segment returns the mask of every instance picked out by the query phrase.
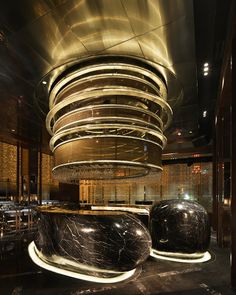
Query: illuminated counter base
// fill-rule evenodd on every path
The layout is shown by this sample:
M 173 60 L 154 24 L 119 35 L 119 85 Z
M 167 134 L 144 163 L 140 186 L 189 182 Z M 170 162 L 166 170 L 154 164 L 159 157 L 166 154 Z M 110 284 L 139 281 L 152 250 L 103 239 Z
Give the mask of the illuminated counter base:
M 158 251 L 154 249 L 152 249 L 150 256 L 157 259 L 171 261 L 185 263 L 201 263 L 209 261 L 211 258 L 211 254 L 207 251 L 198 255 L 192 254 L 194 255 L 189 254 L 177 253 L 168 253 L 160 251 Z
M 209 247 L 210 239 L 210 227 L 207 213 L 202 206 L 195 202 L 180 200 L 165 200 L 153 206 L 150 212 L 150 231 L 152 239 L 152 246 L 153 248 L 152 255 L 163 257 L 167 257 L 171 260 L 177 261 L 177 258 L 183 261 L 186 260 L 190 262 L 196 260 L 200 262 L 202 258 L 210 256 L 206 253 Z
M 43 268 L 50 271 L 70 277 L 83 280 L 101 283 L 114 283 L 122 281 L 127 279 L 131 277 L 136 273 L 136 269 L 131 270 L 126 272 L 116 272 L 104 270 L 97 268 L 87 267 L 82 264 L 77 263 L 73 263 L 72 261 L 65 259 L 55 255 L 49 258 L 45 256 L 40 252 L 38 250 L 34 242 L 31 242 L 28 248 L 29 254 L 34 263 Z
M 151 238 L 146 228 L 138 219 L 131 215 L 121 212 L 88 211 L 82 210 L 75 211 L 67 210 L 57 210 L 47 211 L 45 210 L 40 212 L 39 233 L 35 241 L 35 247 L 31 245 L 31 250 L 30 255 L 33 260 L 37 264 L 45 268 L 45 264 L 50 266 L 50 270 L 57 272 L 63 273 L 62 268 L 66 271 L 68 276 L 68 271 L 80 275 L 79 278 L 89 280 L 96 280 L 93 278 L 104 278 L 103 282 L 113 282 L 125 279 L 134 273 L 136 267 L 144 262 L 150 254 L 151 246 Z M 54 269 L 59 267 L 59 272 Z M 41 261 L 41 265 L 38 262 Z

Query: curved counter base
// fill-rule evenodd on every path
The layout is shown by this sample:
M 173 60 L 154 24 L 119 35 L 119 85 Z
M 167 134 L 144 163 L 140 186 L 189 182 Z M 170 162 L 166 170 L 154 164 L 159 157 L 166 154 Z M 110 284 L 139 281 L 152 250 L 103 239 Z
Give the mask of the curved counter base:
M 174 253 L 167 253 L 153 249 L 152 250 L 150 256 L 157 259 L 171 261 L 185 263 L 201 263 L 209 261 L 211 258 L 211 254 L 207 251 L 203 253 L 196 253 L 192 254 Z
M 90 268 L 78 263 L 70 264 L 71 262 L 65 259 L 55 256 L 54 258 L 54 262 L 49 262 L 49 258 L 40 253 L 37 248 L 34 241 L 29 244 L 28 249 L 29 255 L 34 263 L 40 267 L 53 272 L 70 277 L 78 279 L 83 280 L 100 283 L 115 283 L 123 281 L 131 277 L 136 273 L 136 269 L 131 270 L 126 272 L 116 272 L 95 268 Z M 70 265 L 71 269 L 67 269 Z M 66 266 L 67 261 L 69 264 Z M 61 267 L 65 265 L 65 268 Z
M 55 272 L 55 267 L 60 267 L 60 274 L 62 269 L 78 273 L 89 280 L 88 275 L 94 282 L 94 277 L 112 280 L 122 280 L 134 273 L 135 269 L 145 261 L 149 257 L 151 249 L 151 237 L 146 227 L 134 216 L 125 212 L 78 210 L 71 210 L 54 207 L 50 209 L 39 209 L 38 234 L 34 241 L 35 247 L 30 253 L 31 257 L 33 256 L 37 263 L 38 260 L 53 267 Z
M 152 239 L 152 247 L 157 251 L 159 255 L 175 258 L 185 259 L 202 258 L 208 249 L 210 241 L 210 227 L 206 210 L 198 203 L 184 200 L 173 199 L 171 200 L 163 200 L 153 206 L 150 212 L 150 231 Z

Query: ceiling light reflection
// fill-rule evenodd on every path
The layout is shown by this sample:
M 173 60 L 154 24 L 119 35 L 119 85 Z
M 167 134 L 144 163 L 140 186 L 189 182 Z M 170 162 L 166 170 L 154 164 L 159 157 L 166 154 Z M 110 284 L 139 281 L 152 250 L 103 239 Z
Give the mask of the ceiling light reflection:
M 81 231 L 87 233 L 93 232 L 96 230 L 92 228 L 82 228 Z

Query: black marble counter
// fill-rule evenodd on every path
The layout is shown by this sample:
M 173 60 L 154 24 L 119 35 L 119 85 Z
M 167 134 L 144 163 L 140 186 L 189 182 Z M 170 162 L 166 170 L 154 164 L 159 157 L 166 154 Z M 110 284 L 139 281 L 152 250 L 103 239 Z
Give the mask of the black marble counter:
M 208 249 L 210 241 L 210 227 L 207 213 L 203 207 L 195 202 L 175 199 L 173 200 L 165 200 L 158 203 L 153 206 L 150 212 L 150 231 L 152 239 L 153 248 L 167 255 L 195 254 L 200 257 Z
M 87 266 L 108 270 L 117 271 L 128 271 L 135 268 L 146 260 L 150 253 L 151 247 L 151 239 L 147 229 L 139 220 L 132 215 L 124 212 L 110 211 L 71 210 L 54 207 L 52 208 L 42 207 L 39 211 L 38 236 L 35 241 L 36 246 L 39 252 L 50 261 L 50 257 L 58 257 Z M 56 259 L 51 259 L 54 264 Z
M 124 212 L 131 213 L 136 217 L 148 228 L 149 218 L 149 212 L 150 206 L 148 205 L 129 205 L 125 204 L 127 205 L 108 205 L 110 206 L 95 205 L 91 206 L 91 210 L 99 210 L 106 211 L 104 210 L 113 211 L 120 211 Z

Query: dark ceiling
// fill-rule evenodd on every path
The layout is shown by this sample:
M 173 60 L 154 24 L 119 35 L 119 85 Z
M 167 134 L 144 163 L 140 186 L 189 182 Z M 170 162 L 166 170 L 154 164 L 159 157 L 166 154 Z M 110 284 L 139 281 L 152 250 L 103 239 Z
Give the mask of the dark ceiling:
M 219 79 L 224 51 L 224 47 L 232 16 L 230 11 L 231 1 L 195 0 L 128 0 L 89 0 L 85 1 L 61 0 L 23 0 L 19 1 L 11 0 L 5 1 L 1 0 L 0 5 L 0 114 L 1 121 L 0 132 L 0 140 L 15 144 L 19 142 L 23 145 L 39 145 L 42 141 L 43 151 L 49 151 L 48 146 L 49 137 L 45 129 L 44 118 L 38 109 L 34 94 L 36 88 L 44 78 L 47 73 L 56 69 L 64 63 L 84 57 L 105 54 L 126 54 L 138 56 L 160 64 L 175 73 L 179 84 L 183 87 L 184 94 L 183 98 L 174 109 L 173 121 L 166 133 L 169 142 L 166 149 L 166 154 L 182 152 L 196 152 L 209 153 L 211 144 L 213 120 Z M 204 77 L 202 69 L 205 62 L 209 63 L 209 75 Z M 42 97 L 40 102 L 47 110 L 47 97 Z M 203 117 L 203 111 L 207 111 L 207 116 Z

